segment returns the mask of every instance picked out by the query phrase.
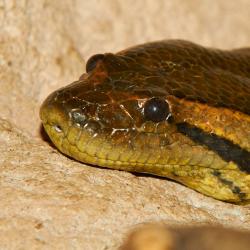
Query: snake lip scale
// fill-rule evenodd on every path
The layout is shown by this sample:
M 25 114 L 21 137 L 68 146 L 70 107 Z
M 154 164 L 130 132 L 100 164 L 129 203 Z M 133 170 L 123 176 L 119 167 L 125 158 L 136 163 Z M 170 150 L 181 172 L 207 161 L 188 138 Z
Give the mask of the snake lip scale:
M 112 53 L 96 54 L 87 61 L 86 72 L 76 81 L 50 94 L 43 103 L 40 110 L 40 115 L 43 125 L 51 140 L 61 152 L 77 160 L 88 164 L 128 171 L 147 173 L 172 179 L 208 196 L 223 201 L 240 204 L 249 203 L 250 199 L 250 48 L 227 50 L 208 48 L 184 40 L 165 40 L 135 46 L 114 54 Z

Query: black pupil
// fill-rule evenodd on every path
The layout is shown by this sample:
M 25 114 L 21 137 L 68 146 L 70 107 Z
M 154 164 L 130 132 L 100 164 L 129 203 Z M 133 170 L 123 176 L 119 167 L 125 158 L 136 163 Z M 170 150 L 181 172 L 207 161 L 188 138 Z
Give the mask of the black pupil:
M 169 112 L 169 107 L 167 103 L 164 99 L 158 98 L 155 97 L 147 101 L 146 102 L 144 106 L 144 117 L 147 121 L 148 120 L 155 122 L 159 122 L 164 120 L 168 117 L 170 110 Z
M 104 57 L 104 55 L 102 54 L 97 54 L 92 56 L 88 59 L 88 60 L 86 64 L 86 72 L 88 73 L 92 71 L 95 67 L 98 61 L 103 59 Z

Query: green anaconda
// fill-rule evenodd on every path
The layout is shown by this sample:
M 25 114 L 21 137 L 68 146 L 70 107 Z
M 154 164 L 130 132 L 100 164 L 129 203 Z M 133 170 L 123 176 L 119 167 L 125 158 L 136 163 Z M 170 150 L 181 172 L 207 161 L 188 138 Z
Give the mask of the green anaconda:
M 203 47 L 190 42 L 178 40 L 167 40 L 139 45 L 114 54 L 110 53 L 93 55 L 86 63 L 86 73 L 81 76 L 79 80 L 50 94 L 41 106 L 40 115 L 44 127 L 52 141 L 61 152 L 82 162 L 99 166 L 128 171 L 146 173 L 170 178 L 202 193 L 220 200 L 236 203 L 250 202 L 250 48 L 237 49 L 229 51 Z

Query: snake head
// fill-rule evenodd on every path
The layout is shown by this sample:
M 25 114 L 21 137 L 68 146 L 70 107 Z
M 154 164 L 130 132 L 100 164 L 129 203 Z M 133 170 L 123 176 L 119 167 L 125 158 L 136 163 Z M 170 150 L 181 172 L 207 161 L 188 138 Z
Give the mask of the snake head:
M 79 80 L 50 94 L 41 106 L 40 115 L 43 125 L 51 140 L 61 152 L 84 163 L 128 171 L 148 173 L 171 178 L 203 193 L 219 199 L 235 202 L 249 199 L 249 126 L 250 128 L 248 97 L 245 80 L 239 81 L 239 76 L 234 74 L 235 68 L 228 75 L 226 67 L 218 51 L 211 51 L 199 46 L 184 42 L 174 42 L 153 43 L 143 46 L 139 46 L 117 54 L 97 54 L 89 59 L 86 66 L 86 73 L 81 76 Z M 235 96 L 229 88 L 237 88 Z M 217 63 L 216 69 L 212 71 L 211 66 Z M 232 131 L 232 127 L 243 128 Z
M 157 80 L 154 74 L 149 74 L 150 70 L 146 70 L 143 66 L 138 65 L 121 56 L 117 56 L 109 53 L 110 54 L 97 55 L 89 59 L 86 68 L 87 73 L 82 76 L 79 80 L 50 94 L 41 106 L 40 112 L 40 116 L 46 131 L 55 145 L 64 153 L 84 162 L 106 166 L 114 163 L 122 165 L 129 165 L 134 161 L 132 165 L 136 163 L 135 157 L 141 161 L 141 166 L 148 158 L 148 149 L 152 154 L 156 148 L 170 143 L 171 138 L 166 136 L 166 126 L 168 127 L 167 131 L 174 131 L 169 124 L 171 117 L 171 108 L 165 98 L 167 92 L 161 87 L 154 86 L 145 90 L 145 87 L 138 86 L 138 82 Z M 145 155 L 142 159 L 140 155 Z M 136 152 L 140 152 L 138 156 Z

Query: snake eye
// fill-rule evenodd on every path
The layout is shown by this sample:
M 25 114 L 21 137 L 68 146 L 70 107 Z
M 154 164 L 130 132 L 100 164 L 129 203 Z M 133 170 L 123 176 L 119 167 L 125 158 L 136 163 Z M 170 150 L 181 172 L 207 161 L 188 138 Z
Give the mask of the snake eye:
M 92 71 L 95 67 L 98 61 L 102 60 L 104 58 L 104 54 L 98 54 L 91 56 L 88 60 L 86 64 L 86 72 L 88 73 Z
M 167 120 L 170 115 L 170 112 L 169 107 L 167 103 L 164 99 L 154 97 L 154 98 L 149 99 L 144 105 L 144 117 L 147 121 L 148 120 L 155 122 L 159 122 L 165 120 Z

